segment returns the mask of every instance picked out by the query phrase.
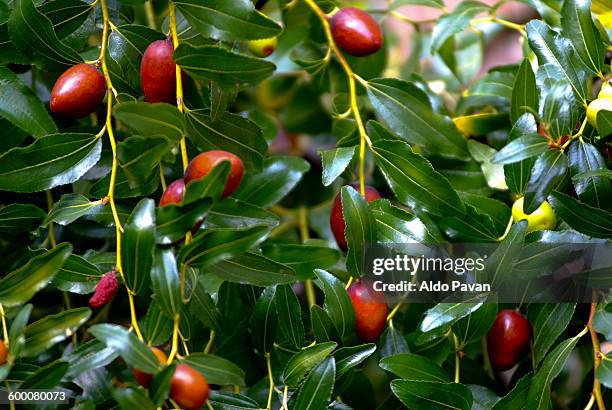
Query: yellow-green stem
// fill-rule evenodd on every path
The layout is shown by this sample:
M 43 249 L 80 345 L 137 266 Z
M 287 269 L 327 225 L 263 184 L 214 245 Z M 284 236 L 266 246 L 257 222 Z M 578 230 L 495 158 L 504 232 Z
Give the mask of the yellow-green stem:
M 458 338 L 455 333 L 452 333 L 453 340 L 455 353 L 455 373 L 454 382 L 459 384 L 460 380 L 460 349 L 459 342 Z
M 591 338 L 593 348 L 594 362 L 594 375 L 595 373 L 593 384 L 592 393 L 598 406 L 599 410 L 605 410 L 605 406 L 601 389 L 601 383 L 599 379 L 596 375 L 596 371 L 601 363 L 601 354 L 599 338 L 593 326 L 593 320 L 597 307 L 597 303 L 594 301 L 591 305 L 590 313 L 587 325 Z M 595 291 L 592 296 L 596 296 Z
M 215 341 L 216 335 L 215 331 L 211 330 L 208 343 L 207 344 L 203 352 L 207 354 L 211 352 Z
M 308 210 L 305 206 L 301 206 L 298 210 L 298 215 L 300 235 L 302 243 L 306 242 L 309 238 L 308 217 Z M 305 290 L 308 306 L 311 307 L 316 303 L 315 291 L 313 283 L 311 279 L 307 279 L 304 283 Z
M 57 244 L 54 232 L 54 226 L 53 222 L 52 222 L 48 224 L 48 235 L 50 243 L 52 248 L 55 248 Z M 52 195 L 50 190 L 46 190 L 45 192 L 46 194 L 48 212 L 49 210 L 50 212 L 53 206 L 53 200 Z
M 3 338 L 6 347 L 9 347 L 9 337 L 7 325 L 5 315 L 4 309 L 1 303 L 0 305 L 0 316 L 2 324 Z
M 269 388 L 267 405 L 266 410 L 271 410 L 272 398 L 273 391 L 275 386 L 274 385 L 270 356 L 270 352 L 265 354 L 269 383 Z
M 145 11 L 147 19 L 147 22 L 148 26 L 152 29 L 156 29 L 155 13 L 154 10 L 153 4 L 153 0 L 147 0 L 145 4 Z
M 180 315 L 178 315 L 174 318 L 173 322 L 172 343 L 172 345 L 171 350 L 167 360 L 167 364 L 171 364 L 174 360 L 178 351 L 178 340 L 180 320 Z

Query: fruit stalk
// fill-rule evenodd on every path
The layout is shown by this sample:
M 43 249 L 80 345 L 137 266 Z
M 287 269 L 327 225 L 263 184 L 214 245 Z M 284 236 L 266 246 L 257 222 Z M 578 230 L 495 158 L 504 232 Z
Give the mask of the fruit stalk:
M 9 337 L 8 330 L 6 322 L 5 313 L 3 306 L 0 303 L 0 317 L 2 324 L 3 338 L 4 342 L 8 349 L 9 343 Z
M 275 386 L 274 383 L 272 372 L 271 362 L 270 358 L 270 354 L 269 352 L 265 354 L 267 368 L 269 383 L 269 389 L 266 410 L 271 410 L 272 398 L 273 391 Z
M 309 239 L 308 227 L 308 209 L 304 206 L 299 207 L 299 223 L 300 233 L 302 244 Z M 316 304 L 316 300 L 314 286 L 311 279 L 307 279 L 304 284 L 305 288 L 306 295 L 309 308 Z
M 318 16 L 324 29 L 327 40 L 330 48 L 336 56 L 346 74 L 349 87 L 349 93 L 350 105 L 358 130 L 360 136 L 359 159 L 359 189 L 361 196 L 365 195 L 365 149 L 366 143 L 371 146 L 371 142 L 368 136 L 359 111 L 357 100 L 357 96 L 355 80 L 356 76 L 348 63 L 338 48 L 333 38 L 330 25 L 327 16 L 314 0 L 304 0 L 308 5 Z
M 103 30 L 101 48 L 99 58 L 108 92 L 107 95 L 107 109 L 105 123 L 105 128 L 108 134 L 112 152 L 112 158 L 111 173 L 107 197 L 110 204 L 114 222 L 116 227 L 116 267 L 125 285 L 125 281 L 122 267 L 121 252 L 122 235 L 123 229 L 116 209 L 114 193 L 118 166 L 117 149 L 117 145 L 112 126 L 112 109 L 115 92 L 106 62 L 106 53 L 109 36 L 109 29 L 111 25 L 106 0 L 100 0 L 100 4 L 103 20 Z M 144 340 L 137 321 L 134 299 L 134 292 L 126 285 L 127 293 L 129 302 L 132 327 L 140 340 Z
M 593 302 L 591 305 L 590 313 L 587 325 L 590 335 L 592 341 L 594 357 L 594 377 L 592 393 L 598 406 L 599 410 L 605 410 L 605 406 L 601 390 L 601 385 L 600 381 L 596 375 L 596 371 L 601 362 L 601 356 L 600 345 L 598 337 L 596 332 L 593 326 L 593 320 L 597 307 L 597 303 Z

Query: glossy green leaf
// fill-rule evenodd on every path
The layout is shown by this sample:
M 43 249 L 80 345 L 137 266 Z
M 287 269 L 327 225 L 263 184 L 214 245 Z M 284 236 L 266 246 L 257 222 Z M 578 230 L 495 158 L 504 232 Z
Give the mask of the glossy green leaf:
M 171 204 L 157 208 L 156 227 L 157 242 L 163 244 L 171 244 L 181 240 L 193 227 L 201 223 L 212 205 L 212 200 L 209 198 L 203 198 L 187 204 Z
M 147 345 L 139 340 L 135 334 L 120 326 L 109 324 L 96 324 L 88 329 L 89 333 L 109 347 L 113 349 L 131 366 L 144 372 L 154 374 L 159 370 L 160 365 L 155 355 Z
M 251 335 L 256 347 L 261 354 L 270 352 L 272 348 L 278 323 L 278 318 L 275 303 L 276 286 L 271 286 L 264 289 L 256 303 L 250 321 L 251 331 Z
M 439 303 L 426 311 L 419 327 L 421 332 L 428 332 L 441 327 L 455 322 L 475 311 L 484 303 L 486 296 L 480 295 L 476 295 L 462 302 L 454 303 Z
M 155 405 L 147 395 L 143 389 L 141 389 L 130 387 L 125 387 L 123 388 L 114 388 L 112 391 L 112 396 L 119 404 L 121 408 L 129 408 L 137 410 L 152 410 L 157 409 Z
M 112 348 L 106 347 L 103 343 L 96 339 L 93 339 L 81 344 L 67 356 L 63 358 L 70 363 L 70 369 L 68 370 L 67 377 L 76 377 L 83 373 L 97 368 L 106 366 L 116 359 L 118 355 Z
M 183 361 L 204 375 L 209 383 L 223 386 L 229 385 L 245 386 L 245 374 L 243 370 L 235 364 L 228 360 L 215 355 L 202 353 L 193 353 L 183 359 Z
M 311 322 L 315 339 L 319 343 L 331 341 L 342 341 L 327 311 L 317 305 L 313 305 L 310 309 Z
M 326 407 L 330 400 L 334 385 L 336 368 L 335 362 L 333 357 L 326 358 L 314 368 L 313 368 L 296 394 L 296 398 L 291 408 L 298 409 L 318 409 Z
M 593 237 L 602 238 L 612 238 L 612 225 L 610 222 L 612 219 L 612 213 L 590 206 L 560 192 L 555 191 L 551 195 L 550 202 L 557 216 L 567 223 L 571 227 L 577 231 Z
M 57 360 L 39 369 L 21 383 L 18 389 L 51 389 L 59 385 L 70 366 L 68 362 L 59 360 Z
M 150 273 L 153 262 L 153 253 L 155 246 L 155 205 L 152 199 L 142 199 L 134 209 L 124 229 L 121 251 L 123 273 L 127 287 L 137 294 L 142 292 L 149 287 L 150 279 Z
M 207 268 L 207 270 L 222 280 L 238 283 L 264 287 L 273 285 L 290 284 L 296 281 L 293 269 L 287 265 L 276 262 L 273 260 L 255 253 L 247 253 L 237 256 L 231 259 L 223 260 Z
M 172 142 L 178 142 L 186 132 L 186 126 L 184 117 L 178 110 L 176 106 L 164 103 L 153 104 L 142 102 L 126 102 L 115 106 L 113 111 L 113 115 L 138 134 L 149 137 L 155 135 L 160 135 Z
M 0 92 L 3 96 L 0 100 L 0 115 L 24 131 L 36 138 L 40 138 L 46 135 L 56 133 L 57 127 L 49 115 L 44 106 L 31 89 L 26 86 L 12 71 L 4 67 L 0 67 Z
M 604 360 L 602 360 L 600 364 L 596 370 L 596 377 L 600 380 L 601 384 L 607 388 L 610 388 L 612 385 L 612 354 L 606 355 Z
M 32 144 L 23 148 L 15 148 L 0 156 L 0 190 L 6 190 L 16 192 L 36 192 L 71 183 L 77 180 L 99 160 L 101 149 L 101 140 L 90 134 L 67 133 L 69 134 L 53 134 L 37 140 Z
M 156 406 L 161 406 L 169 397 L 171 389 L 171 385 L 176 368 L 176 364 L 172 364 L 162 369 L 152 380 L 148 388 L 150 397 Z
M 29 232 L 40 226 L 46 214 L 39 208 L 33 205 L 27 204 L 11 204 L 4 207 L 0 208 L 0 232 L 9 233 Z
M 369 208 L 368 202 L 361 195 L 358 191 L 348 186 L 341 188 L 342 210 L 345 223 L 345 235 L 348 246 L 348 252 L 346 258 L 346 264 L 348 272 L 353 277 L 358 278 L 362 276 L 363 272 L 363 263 L 367 246 L 376 243 L 376 222 Z
M 325 269 L 330 268 L 336 264 L 340 258 L 340 252 L 335 249 L 308 242 L 302 245 L 296 244 L 273 244 L 265 245 L 262 249 L 264 255 L 294 270 L 298 278 L 304 279 L 313 277 L 313 272 L 315 268 Z
M 25 344 L 21 354 L 22 357 L 32 357 L 37 356 L 56 344 L 62 342 L 73 334 L 82 325 L 88 320 L 91 315 L 91 309 L 83 307 L 70 310 L 66 310 L 58 314 L 46 316 L 39 320 L 27 326 L 25 330 Z
M 176 0 L 176 4 L 178 9 L 193 26 L 205 37 L 210 37 L 222 40 L 243 40 L 275 37 L 280 33 L 281 27 L 276 23 L 257 11 L 250 0 L 237 0 L 230 3 L 223 0 L 212 0 L 205 3 L 195 0 Z
M 429 381 L 445 383 L 449 382 L 450 378 L 446 372 L 436 363 L 432 360 L 423 356 L 410 353 L 404 353 L 383 358 L 378 365 L 383 369 L 392 373 L 402 379 L 409 380 L 414 380 Z
M 461 345 L 467 345 L 468 343 L 476 341 L 485 336 L 491 327 L 496 317 L 498 309 L 497 304 L 489 300 L 472 313 L 453 324 L 452 328 L 454 333 L 457 337 Z
M 171 146 L 165 138 L 161 137 L 150 137 L 133 136 L 124 140 L 118 144 L 118 158 L 120 165 L 123 169 L 130 185 L 136 187 L 145 183 L 151 178 L 152 174 L 159 174 L 159 168 L 162 158 L 170 152 Z
M 209 401 L 214 409 L 225 410 L 261 409 L 260 408 L 259 404 L 248 396 L 216 390 L 212 390 L 209 397 Z
M 173 251 L 168 249 L 164 250 L 157 249 L 154 253 L 153 264 L 151 270 L 151 279 L 154 296 L 162 312 L 170 318 L 174 318 L 181 314 L 182 304 L 180 289 L 180 280 L 176 260 Z
M 573 177 L 580 174 L 588 172 L 594 172 L 607 169 L 603 155 L 592 145 L 579 139 L 570 145 L 567 154 L 570 171 Z M 594 176 L 578 180 L 574 180 L 574 188 L 580 199 L 592 206 L 603 209 L 612 209 L 611 201 L 612 199 L 612 185 L 609 178 Z
M 393 326 L 387 326 L 383 332 L 380 338 L 379 347 L 379 353 L 381 358 L 383 358 L 403 353 L 408 353 L 410 350 L 407 342 L 403 335 Z
M 43 226 L 46 226 L 51 223 L 57 223 L 61 225 L 68 225 L 81 217 L 95 212 L 103 206 L 100 201 L 90 201 L 85 196 L 78 194 L 66 194 L 61 197 L 59 201 L 55 202 L 52 208 L 44 221 Z
M 548 196 L 558 185 L 564 177 L 568 170 L 568 161 L 563 152 L 554 150 L 548 150 L 538 157 L 532 169 L 528 184 L 525 190 L 525 196 L 523 209 L 528 214 L 534 212 Z
M 353 368 L 364 362 L 369 357 L 376 351 L 376 345 L 372 342 L 367 344 L 340 348 L 333 354 L 336 361 L 336 376 L 339 378 Z
M 354 155 L 356 147 L 352 146 L 353 147 L 344 147 L 327 150 L 319 152 L 321 156 L 323 169 L 322 180 L 324 186 L 329 186 L 342 174 L 349 164 Z
M 229 228 L 241 229 L 249 227 L 260 226 L 276 227 L 279 223 L 279 217 L 275 214 L 259 207 L 233 198 L 229 198 L 223 201 L 215 203 L 209 212 L 204 222 L 204 228 L 218 229 Z
M 290 343 L 292 347 L 300 349 L 305 343 L 305 334 L 304 325 L 302 321 L 300 304 L 290 284 L 277 286 L 274 302 L 276 306 L 278 321 L 278 328 L 282 337 Z
M 490 7 L 483 3 L 475 1 L 465 1 L 458 4 L 456 8 L 451 12 L 440 17 L 436 24 L 432 33 L 432 40 L 431 47 L 432 51 L 438 51 L 447 40 L 454 35 L 466 29 L 469 25 L 471 20 L 479 14 L 488 10 Z
M 499 400 L 492 408 L 494 410 L 513 410 L 519 408 L 524 408 L 528 391 L 532 380 L 532 372 L 521 378 L 511 391 Z
M 42 4 L 39 9 L 52 23 L 54 30 L 59 38 L 65 38 L 79 29 L 88 18 L 93 9 L 93 5 L 81 0 L 52 0 Z
M 514 124 L 520 116 L 527 112 L 537 112 L 539 99 L 538 90 L 536 86 L 536 79 L 530 63 L 528 59 L 524 59 L 521 64 L 515 77 L 512 93 L 510 117 Z
M 284 383 L 291 387 L 296 387 L 301 380 L 310 372 L 310 370 L 323 361 L 337 347 L 337 343 L 333 342 L 326 342 L 322 343 L 319 343 L 301 350 L 290 358 L 285 367 L 283 374 Z
M 384 199 L 380 199 L 371 203 L 370 207 L 372 214 L 376 220 L 378 240 L 382 242 L 395 243 L 437 243 L 442 241 L 442 237 L 436 226 L 430 220 L 425 217 L 418 217 L 398 207 L 392 205 L 389 200 Z
M 504 166 L 504 172 L 506 184 L 512 192 L 518 195 L 522 195 L 527 184 L 531 170 L 535 161 L 535 158 L 529 158 L 516 163 L 509 164 Z M 525 113 L 517 120 L 509 134 L 508 137 L 510 144 L 515 140 L 525 136 L 537 133 L 537 125 L 534 116 L 530 113 Z
M 195 201 L 199 201 L 203 198 L 220 199 L 222 193 L 224 189 L 230 170 L 230 165 L 229 161 L 223 161 L 214 167 L 205 177 L 191 181 L 186 185 L 183 200 L 183 204 L 189 204 Z
M 51 283 L 54 287 L 63 291 L 80 294 L 85 294 L 92 293 L 103 274 L 101 270 L 93 264 L 89 262 L 84 258 L 77 255 L 70 255 L 54 277 Z
M 598 29 L 593 21 L 591 7 L 591 0 L 567 0 L 563 2 L 561 25 L 564 35 L 570 39 L 574 48 L 586 66 L 590 68 L 594 73 L 600 73 L 604 63 L 605 47 Z
M 336 329 L 339 335 L 343 340 L 353 336 L 354 332 L 355 315 L 352 303 L 350 299 L 343 283 L 331 274 L 321 269 L 316 269 L 315 273 L 322 285 L 322 289 L 325 295 L 325 303 L 324 307 Z
M 574 313 L 575 308 L 575 304 L 569 303 L 550 303 L 542 305 L 533 323 L 533 348 L 532 353 L 534 357 L 533 360 L 536 365 L 540 363 L 545 358 L 548 351 L 553 345 L 556 340 L 566 328 Z
M 524 159 L 533 157 L 539 155 L 548 149 L 548 140 L 542 136 L 536 133 L 532 133 L 521 137 L 512 141 L 496 154 L 491 162 L 501 164 L 509 164 L 518 162 Z
M 204 326 L 218 332 L 222 332 L 222 315 L 212 298 L 206 291 L 204 284 L 204 277 L 200 275 L 194 289 L 191 293 L 191 298 L 189 304 L 189 309 L 194 316 L 204 324 Z
M 14 362 L 21 354 L 22 349 L 25 344 L 25 330 L 33 309 L 33 304 L 26 304 L 19 310 L 13 319 L 9 331 L 9 351 L 7 359 L 8 363 L 7 366 Z
M 406 380 L 393 380 L 391 383 L 391 389 L 401 402 L 409 408 L 425 409 L 432 410 L 445 410 L 449 408 L 460 410 L 470 410 L 472 407 L 473 398 L 470 390 L 465 385 L 457 383 L 443 383 L 430 381 Z
M 172 319 L 162 314 L 160 307 L 156 301 L 152 300 L 146 313 L 141 322 L 141 328 L 143 332 L 143 336 L 153 345 L 161 345 L 170 340 L 173 329 L 173 323 Z
M 72 246 L 68 243 L 64 243 L 51 250 L 40 255 L 33 257 L 22 267 L 7 274 L 0 279 L 0 303 L 4 306 L 13 306 L 23 304 L 33 297 L 36 293 L 47 285 L 53 278 L 69 256 L 72 250 Z

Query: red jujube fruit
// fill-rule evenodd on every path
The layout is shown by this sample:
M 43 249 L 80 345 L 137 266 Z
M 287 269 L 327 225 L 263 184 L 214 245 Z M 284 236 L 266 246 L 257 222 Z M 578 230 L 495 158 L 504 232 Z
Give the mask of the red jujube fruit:
M 145 51 L 141 63 L 141 85 L 143 92 L 145 101 L 151 103 L 156 103 L 163 102 L 171 104 L 176 104 L 176 65 L 173 59 L 174 48 L 172 41 L 168 40 L 158 40 L 150 44 Z
M 170 397 L 183 408 L 190 410 L 200 409 L 207 401 L 209 394 L 209 386 L 204 376 L 193 368 L 185 364 L 178 364 L 171 381 Z
M 376 20 L 367 13 L 360 9 L 353 7 L 348 7 L 340 10 L 333 16 L 330 22 L 331 31 L 335 42 L 342 50 L 351 55 L 359 57 L 369 55 L 379 51 L 382 46 L 383 40 L 381 28 Z
M 371 286 L 371 283 L 363 280 L 353 284 L 349 287 L 348 292 L 350 298 L 355 312 L 355 331 L 360 340 L 364 342 L 376 342 L 379 338 L 384 329 L 388 313 L 388 308 L 383 298 L 383 295 L 374 291 Z
M 339 248 L 345 251 L 349 248 L 348 247 L 345 236 L 345 221 L 342 209 L 341 194 L 340 191 L 335 198 L 330 213 L 330 226 Z M 373 187 L 366 185 L 364 188 L 366 201 L 369 203 L 381 198 L 379 192 Z M 355 190 L 359 191 L 359 185 L 349 185 Z
M 229 152 L 220 150 L 213 150 L 199 154 L 191 160 L 185 172 L 184 178 L 185 184 L 188 184 L 190 181 L 200 179 L 207 175 L 219 164 L 224 161 L 230 161 L 230 170 L 222 196 L 223 199 L 236 191 L 242 179 L 244 172 L 244 166 L 242 160 L 237 156 Z
M 166 188 L 161 197 L 159 202 L 159 206 L 162 207 L 171 204 L 177 204 L 181 202 L 184 195 L 185 183 L 183 179 L 178 179 L 169 184 Z
M 153 375 L 144 372 L 140 370 L 135 368 L 133 371 L 134 376 L 137 380 L 138 384 L 144 387 L 148 387 L 153 378 Z M 167 357 L 165 353 L 160 349 L 156 347 L 151 347 L 151 350 L 154 354 L 161 365 L 165 365 L 167 361 Z
M 59 117 L 74 119 L 82 118 L 94 112 L 103 100 L 106 93 L 106 84 L 103 76 L 96 67 L 83 63 L 74 66 L 65 71 L 57 80 L 51 92 L 50 103 L 50 109 L 53 114 Z
M 115 271 L 111 271 L 104 274 L 96 286 L 94 294 L 90 299 L 89 302 L 90 307 L 95 308 L 99 308 L 105 305 L 111 301 L 117 292 L 118 286 L 116 273 Z
M 490 361 L 493 367 L 497 370 L 507 370 L 511 368 L 521 361 L 528 353 L 530 349 L 530 343 L 532 336 L 532 328 L 527 318 L 517 311 L 507 309 L 499 312 L 492 326 L 487 335 L 487 347 Z

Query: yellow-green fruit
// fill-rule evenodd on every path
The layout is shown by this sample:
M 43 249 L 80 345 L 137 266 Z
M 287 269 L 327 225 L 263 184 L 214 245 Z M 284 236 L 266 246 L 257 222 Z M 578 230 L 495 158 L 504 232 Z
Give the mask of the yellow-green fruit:
M 248 42 L 249 50 L 255 55 L 259 57 L 267 57 L 273 53 L 277 47 L 278 41 L 276 37 L 262 39 L 256 40 L 252 40 Z
M 537 210 L 530 214 L 526 214 L 523 209 L 524 199 L 525 198 L 521 197 L 514 202 L 512 209 L 512 215 L 515 222 L 522 220 L 527 220 L 528 224 L 528 232 L 540 230 L 552 229 L 557 225 L 555 213 L 548 202 L 544 201 Z
M 599 98 L 594 100 L 588 105 L 586 113 L 587 113 L 587 118 L 590 124 L 595 127 L 597 126 L 596 119 L 597 121 L 597 115 L 600 110 L 612 111 L 612 98 Z
M 612 98 L 612 84 L 611 84 L 607 81 L 603 83 L 597 98 L 599 99 L 608 98 Z

